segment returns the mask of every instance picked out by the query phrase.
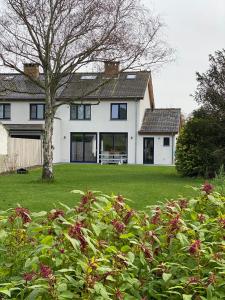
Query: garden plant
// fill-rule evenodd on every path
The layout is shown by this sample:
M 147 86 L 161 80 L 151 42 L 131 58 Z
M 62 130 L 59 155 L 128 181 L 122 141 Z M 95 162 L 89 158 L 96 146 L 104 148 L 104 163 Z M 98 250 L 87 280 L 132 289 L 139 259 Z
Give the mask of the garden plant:
M 81 200 L 78 206 L 70 208 L 62 204 L 60 209 L 54 209 L 49 212 L 32 213 L 27 208 L 17 207 L 0 213 L 0 299 L 63 299 L 97 299 L 133 300 L 164 299 L 184 300 L 225 299 L 225 197 L 213 190 L 213 185 L 206 183 L 196 192 L 197 196 L 189 199 L 180 198 L 147 208 L 145 212 L 132 210 L 128 205 L 128 200 L 121 196 L 110 196 L 97 192 L 72 191 L 81 194 Z

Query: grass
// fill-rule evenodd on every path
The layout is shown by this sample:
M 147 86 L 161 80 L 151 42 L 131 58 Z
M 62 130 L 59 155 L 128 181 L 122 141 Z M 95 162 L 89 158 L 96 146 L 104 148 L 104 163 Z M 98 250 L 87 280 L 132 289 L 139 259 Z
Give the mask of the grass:
M 176 172 L 174 167 L 148 166 L 139 166 L 125 165 L 121 166 L 113 165 L 102 165 L 65 164 L 55 166 L 55 183 L 49 184 L 40 182 L 41 171 L 40 167 L 31 171 L 26 175 L 21 175 L 13 174 L 0 176 L 0 199 L 1 209 L 6 209 L 11 207 L 15 207 L 18 203 L 34 211 L 51 209 L 54 205 L 58 206 L 58 201 L 73 207 L 78 199 L 77 195 L 71 194 L 70 191 L 74 189 L 89 190 L 98 190 L 110 194 L 121 194 L 133 200 L 131 206 L 138 209 L 143 209 L 148 205 L 154 204 L 158 201 L 162 201 L 166 198 L 170 199 L 175 198 L 180 195 L 186 196 L 194 194 L 193 190 L 185 186 L 198 186 L 204 181 L 200 179 L 193 179 L 180 177 Z

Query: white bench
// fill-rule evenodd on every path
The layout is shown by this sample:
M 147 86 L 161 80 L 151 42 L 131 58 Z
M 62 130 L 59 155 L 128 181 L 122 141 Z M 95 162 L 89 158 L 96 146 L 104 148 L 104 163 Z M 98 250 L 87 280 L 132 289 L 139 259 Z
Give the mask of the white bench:
M 101 160 L 101 165 L 106 164 L 116 164 L 120 165 L 126 162 L 127 160 L 127 155 L 121 154 L 100 154 L 99 157 L 100 162 Z

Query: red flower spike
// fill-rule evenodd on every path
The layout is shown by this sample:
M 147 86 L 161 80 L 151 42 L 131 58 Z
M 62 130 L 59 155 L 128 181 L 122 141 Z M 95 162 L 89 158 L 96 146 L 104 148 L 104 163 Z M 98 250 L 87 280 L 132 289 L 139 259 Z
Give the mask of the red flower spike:
M 214 188 L 214 186 L 213 185 L 206 182 L 202 187 L 202 189 L 201 190 L 205 192 L 207 194 L 213 193 L 212 192 Z
M 128 211 L 124 218 L 124 220 L 123 220 L 126 225 L 128 224 L 130 220 L 134 215 L 135 214 L 134 210 L 130 209 L 132 210 Z
M 72 226 L 70 227 L 69 232 L 69 236 L 73 238 L 75 238 L 79 240 L 80 244 L 81 251 L 85 250 L 86 246 L 87 248 L 87 243 L 84 236 L 82 231 L 83 223 L 79 222 L 77 222 Z
M 35 272 L 30 272 L 32 273 L 24 273 L 23 278 L 26 282 L 32 281 L 34 277 L 36 274 Z
M 25 224 L 31 222 L 31 220 L 30 215 L 29 217 L 30 211 L 28 209 L 20 207 L 19 207 L 15 208 L 15 210 L 16 216 L 21 218 L 23 222 L 23 224 Z
M 49 266 L 42 264 L 40 266 L 40 274 L 42 278 L 48 278 L 53 275 L 53 271 L 52 270 Z
M 61 215 L 63 217 L 65 214 L 63 210 L 56 210 L 52 212 L 48 215 L 48 219 L 50 220 L 54 220 L 60 217 Z
M 189 253 L 192 255 L 194 255 L 199 252 L 201 244 L 201 241 L 199 240 L 195 240 L 191 245 L 189 249 Z
M 117 288 L 115 295 L 117 300 L 123 300 L 124 298 L 122 292 L 118 289 Z
M 125 228 L 125 227 L 124 223 L 121 222 L 117 220 L 112 220 L 112 222 L 111 222 L 113 226 L 117 232 L 117 233 L 121 234 L 120 233 L 124 232 Z

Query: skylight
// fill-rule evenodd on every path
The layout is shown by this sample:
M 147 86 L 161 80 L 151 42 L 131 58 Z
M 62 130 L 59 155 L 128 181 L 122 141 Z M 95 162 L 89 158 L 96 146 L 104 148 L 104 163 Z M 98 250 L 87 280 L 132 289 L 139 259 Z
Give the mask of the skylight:
M 82 75 L 81 78 L 83 80 L 93 80 L 97 78 L 97 75 Z
M 4 77 L 3 80 L 7 81 L 10 80 L 11 80 L 15 77 L 11 75 L 8 75 Z
M 127 77 L 127 79 L 135 79 L 136 78 L 136 74 L 128 74 Z

